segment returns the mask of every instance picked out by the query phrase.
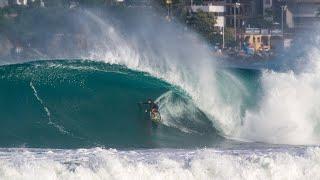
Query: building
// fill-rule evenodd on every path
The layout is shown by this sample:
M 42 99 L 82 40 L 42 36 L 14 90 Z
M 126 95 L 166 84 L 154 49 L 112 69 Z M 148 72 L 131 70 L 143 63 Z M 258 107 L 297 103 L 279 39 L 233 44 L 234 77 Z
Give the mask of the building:
M 191 8 L 192 12 L 196 12 L 201 11 L 209 13 L 214 13 L 217 18 L 216 20 L 216 24 L 213 26 L 221 28 L 225 27 L 225 12 L 226 8 L 223 1 L 218 1 L 220 2 L 215 1 L 211 1 L 200 5 L 192 5 Z
M 275 22 L 281 22 L 281 6 L 287 4 L 285 3 L 289 0 L 257 0 L 253 1 L 253 7 L 254 7 L 253 11 L 254 17 L 263 17 L 267 20 Z
M 273 0 L 263 0 L 263 15 L 264 17 L 268 16 L 268 12 L 271 12 L 272 11 L 274 6 L 273 7 L 273 3 L 274 5 Z
M 0 8 L 7 6 L 8 6 L 8 0 L 0 0 Z
M 252 13 L 254 17 L 262 16 L 263 14 L 263 0 L 254 0 L 256 1 L 252 1 Z
M 154 2 L 151 0 L 116 0 L 116 2 L 120 3 L 124 3 L 126 6 L 133 7 L 151 7 L 151 4 Z M 165 1 L 168 2 L 170 1 Z
M 246 28 L 246 29 L 243 35 L 244 40 L 247 44 L 252 50 L 252 52 L 262 52 L 269 51 L 273 49 L 278 49 L 283 47 L 279 47 L 281 43 L 278 42 L 282 39 L 282 35 L 281 31 L 277 30 L 266 29 L 256 28 Z
M 11 6 L 18 5 L 22 5 L 26 6 L 28 2 L 26 1 L 28 0 L 8 0 L 8 4 Z
M 320 7 L 320 0 L 291 0 L 288 4 L 286 11 L 286 23 L 288 28 L 293 32 L 298 32 L 306 30 L 309 30 L 315 26 L 320 24 L 320 19 L 317 15 L 317 11 Z
M 253 0 L 227 0 L 226 3 L 226 15 L 225 13 L 226 19 L 226 26 L 229 27 L 235 27 L 235 24 L 238 29 L 244 29 L 246 26 L 247 21 L 254 16 L 254 13 L 253 8 L 254 10 L 253 4 L 254 6 Z
M 236 26 L 238 28 L 244 28 L 248 19 L 253 17 L 254 15 L 253 11 L 254 7 L 254 0 L 205 0 L 201 5 L 197 4 L 198 5 L 192 5 L 192 11 L 194 12 L 197 10 L 201 10 L 205 12 L 211 12 L 216 14 L 217 18 L 217 26 L 222 27 L 226 26 L 227 27 L 232 27 L 232 28 Z
M 41 7 L 45 7 L 44 0 L 8 0 L 8 4 L 11 6 L 17 6 L 15 5 L 22 6 L 30 6 L 30 5 L 35 3 L 40 5 L 38 6 Z M 75 1 L 71 1 L 69 2 L 73 2 Z

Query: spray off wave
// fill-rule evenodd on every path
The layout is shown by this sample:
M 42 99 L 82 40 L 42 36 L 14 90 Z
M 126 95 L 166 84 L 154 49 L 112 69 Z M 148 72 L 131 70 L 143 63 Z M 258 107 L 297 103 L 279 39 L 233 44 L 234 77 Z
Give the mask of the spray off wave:
M 247 111 L 244 122 L 245 122 L 244 126 L 240 135 L 245 138 L 249 138 L 253 140 L 271 143 L 296 144 L 320 144 L 320 70 L 320 50 L 315 48 L 310 51 L 309 57 L 312 66 L 307 66 L 310 68 L 305 71 L 297 73 L 292 71 L 281 73 L 270 71 L 264 71 L 261 78 L 262 88 L 264 92 L 258 107 L 253 111 Z
M 114 28 L 111 23 L 103 21 L 98 17 L 87 12 L 88 16 L 94 20 L 101 29 L 108 29 L 103 36 L 112 39 L 107 41 L 103 49 L 107 49 L 106 54 L 93 50 L 91 59 L 102 59 L 106 62 L 125 65 L 130 68 L 149 73 L 154 76 L 180 87 L 190 95 L 194 103 L 211 119 L 214 126 L 226 137 L 271 143 L 290 144 L 320 144 L 319 123 L 320 119 L 319 112 L 319 68 L 315 68 L 311 71 L 296 73 L 292 71 L 282 72 L 276 72 L 269 70 L 263 72 L 258 86 L 261 91 L 260 98 L 253 97 L 251 88 L 243 78 L 231 72 L 217 72 L 217 68 L 207 46 L 191 33 L 187 32 L 180 38 L 172 37 L 180 33 L 173 29 L 179 29 L 179 25 L 156 25 L 152 20 L 147 18 L 141 21 L 148 22 L 143 30 L 138 29 L 135 35 L 144 35 L 133 38 L 123 37 Z M 314 47 L 306 52 L 312 55 L 303 55 L 304 61 L 318 67 L 319 61 L 319 49 Z M 248 107 L 247 102 L 254 98 L 255 103 L 252 107 Z M 225 78 L 223 86 L 219 80 L 219 73 Z M 137 24 L 142 23 L 137 20 Z
M 317 100 L 319 95 L 318 78 L 319 69 L 315 69 L 311 72 L 305 71 L 297 73 L 289 71 L 283 72 L 263 71 L 257 83 L 248 81 L 240 74 L 227 70 L 220 71 L 215 62 L 220 60 L 212 57 L 209 47 L 196 35 L 177 23 L 169 23 L 150 14 L 144 15 L 133 15 L 127 21 L 112 15 L 103 18 L 85 10 L 76 10 L 77 16 L 70 16 L 74 23 L 66 25 L 73 29 L 77 29 L 84 33 L 88 48 L 80 53 L 80 59 L 98 60 L 112 64 L 124 65 L 130 69 L 146 72 L 155 77 L 181 88 L 192 100 L 187 103 L 192 103 L 211 120 L 213 126 L 225 137 L 272 143 L 293 144 L 319 144 L 319 117 Z M 306 50 L 301 57 L 309 63 L 317 66 L 319 57 L 318 43 L 313 43 L 313 51 Z M 55 57 L 51 55 L 49 59 L 61 58 L 58 52 Z M 313 54 L 308 57 L 308 53 Z
M 162 79 L 171 84 L 177 85 L 191 96 L 194 103 L 212 119 L 214 126 L 224 134 L 231 134 L 240 125 L 241 121 L 239 117 L 240 113 L 238 107 L 234 107 L 228 102 L 223 101 L 218 91 L 215 86 L 217 84 L 215 76 L 216 71 L 213 59 L 208 46 L 199 39 L 195 34 L 188 32 L 181 33 L 182 26 L 171 24 L 161 21 L 155 21 L 151 18 L 145 17 L 142 19 L 137 20 L 136 26 L 142 27 L 135 29 L 135 33 L 133 38 L 125 37 L 121 36 L 112 24 L 103 20 L 89 12 L 85 12 L 93 21 L 97 23 L 96 27 L 101 29 L 104 33 L 102 35 L 106 41 L 101 43 L 103 52 L 96 49 L 92 50 L 90 59 L 102 59 L 107 63 L 124 65 L 131 69 L 142 71 L 150 74 L 155 77 Z M 238 79 L 234 78 L 230 81 Z

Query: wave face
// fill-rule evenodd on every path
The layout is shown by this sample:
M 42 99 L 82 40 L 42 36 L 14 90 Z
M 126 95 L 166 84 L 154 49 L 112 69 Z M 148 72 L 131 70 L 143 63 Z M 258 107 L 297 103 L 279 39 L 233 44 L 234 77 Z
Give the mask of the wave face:
M 90 147 L 101 146 L 122 148 L 147 147 L 192 147 L 210 145 L 223 140 L 218 135 L 211 122 L 202 111 L 193 104 L 189 97 L 176 87 L 145 73 L 130 70 L 122 66 L 88 61 L 50 61 L 29 63 L 5 66 L 0 66 L 0 100 L 0 112 L 1 116 L 0 147 L 51 147 L 59 148 Z M 156 127 L 150 121 L 146 112 L 147 107 L 137 104 L 149 98 L 158 99 L 159 104 L 164 123 Z
M 92 147 L 98 146 L 120 148 L 196 147 L 221 145 L 226 142 L 225 138 L 249 141 L 290 144 L 318 144 L 319 138 L 317 104 L 313 99 L 318 97 L 318 76 L 313 71 L 300 73 L 264 71 L 239 69 L 222 69 L 214 73 L 216 80 L 215 88 L 220 100 L 231 107 L 230 112 L 238 118 L 229 123 L 238 122 L 232 135 L 225 135 L 226 130 L 222 123 L 216 123 L 223 120 L 209 114 L 218 111 L 226 107 L 219 107 L 208 112 L 204 111 L 190 94 L 179 86 L 174 85 L 143 72 L 131 70 L 124 66 L 100 62 L 81 60 L 59 60 L 57 61 L 42 61 L 4 66 L 0 67 L 0 96 L 1 132 L 1 147 L 38 147 L 61 148 Z M 142 106 L 138 103 L 149 98 L 155 99 L 159 105 L 164 122 L 156 127 L 151 123 L 146 112 L 147 107 Z M 230 114 L 222 114 L 228 118 Z M 205 88 L 201 93 L 206 93 Z M 237 108 L 237 112 L 231 111 Z
M 210 49 L 198 38 L 189 32 L 181 32 L 181 26 L 173 24 L 169 25 L 150 18 L 134 21 L 141 28 L 136 28 L 132 33 L 123 35 L 117 27 L 90 13 L 86 15 L 101 29 L 108 29 L 102 36 L 106 41 L 100 41 L 101 48 L 94 48 L 91 52 L 90 59 L 100 59 L 107 63 L 122 64 L 131 69 L 147 72 L 153 76 L 162 79 L 171 84 L 178 86 L 186 92 L 199 109 L 206 114 L 214 126 L 224 137 L 241 140 L 279 144 L 303 145 L 320 143 L 320 118 L 319 103 L 320 99 L 319 72 L 319 35 L 316 34 L 310 45 L 303 47 L 297 47 L 279 57 L 283 66 L 279 65 L 278 71 L 267 70 L 261 71 L 261 74 L 247 71 L 239 73 L 234 71 L 222 70 L 215 62 L 219 61 L 210 55 Z
M 72 45 L 72 54 L 69 48 L 58 45 L 48 49 L 48 54 L 42 59 L 71 59 L 75 57 L 79 59 L 89 59 L 93 61 L 100 61 L 110 64 L 124 66 L 132 71 L 145 73 L 168 84 L 170 88 L 160 86 L 158 94 L 138 95 L 144 98 L 148 96 L 159 97 L 159 101 L 176 107 L 162 106 L 165 118 L 172 119 L 166 123 L 166 127 L 173 128 L 185 133 L 196 132 L 201 133 L 205 129 L 216 129 L 221 136 L 231 139 L 279 144 L 292 144 L 297 145 L 320 144 L 320 120 L 319 105 L 320 99 L 319 72 L 319 33 L 315 35 L 310 45 L 299 47 L 281 56 L 279 63 L 291 66 L 287 67 L 279 66 L 280 71 L 264 70 L 259 72 L 236 70 L 221 70 L 216 63 L 220 60 L 212 56 L 210 48 L 196 35 L 177 23 L 169 23 L 155 15 L 153 10 L 147 13 L 134 13 L 123 18 L 120 13 L 115 15 L 98 15 L 86 10 L 74 10 L 75 15 L 70 17 L 73 23 L 65 23 L 66 32 L 73 32 L 69 29 L 78 30 L 74 35 L 81 34 L 81 41 L 85 42 L 85 48 L 78 47 L 76 43 L 65 43 L 61 39 L 61 44 Z M 42 92 L 49 89 L 41 89 L 43 83 L 53 74 L 57 77 L 59 73 L 45 72 L 50 75 L 43 78 L 43 82 L 35 82 L 30 79 L 21 88 L 28 89 L 35 104 L 42 107 L 37 110 L 43 114 L 51 126 L 65 134 L 70 127 L 66 128 L 59 123 L 55 123 L 56 119 L 68 118 L 61 113 L 60 117 L 54 117 L 56 113 L 48 103 Z M 1 65 L 5 64 L 29 62 L 30 57 L 16 60 L 8 59 L 0 62 Z M 186 123 L 181 123 L 185 116 L 178 113 L 192 112 L 187 115 L 191 120 Z M 198 119 L 207 123 L 206 128 L 198 127 Z M 77 96 L 93 93 L 93 91 L 83 90 Z M 96 82 L 98 87 L 99 76 L 90 78 L 92 82 Z M 80 84 L 81 80 L 69 79 L 65 82 L 76 82 Z M 132 110 L 132 104 L 120 108 Z M 91 102 L 96 104 L 99 100 L 85 99 Z M 8 101 L 4 101 L 3 107 L 7 107 Z M 106 105 L 98 105 L 102 111 Z M 71 85 L 70 90 L 65 90 L 72 96 Z M 60 98 L 63 94 L 56 95 L 56 99 Z M 121 94 L 129 94 L 124 90 Z M 62 88 L 57 83 L 56 88 Z M 118 100 L 122 97 L 119 92 Z M 75 75 L 63 73 L 73 77 Z M 107 114 L 100 114 L 101 118 Z M 297 47 L 302 45 L 296 42 Z M 10 84 L 3 87 L 11 87 Z M 126 87 L 131 91 L 132 87 Z M 4 99 L 7 96 L 3 92 Z M 141 101 L 138 97 L 135 101 Z M 65 105 L 65 109 L 71 108 Z M 16 105 L 21 102 L 15 101 Z M 47 28 L 44 26 L 36 28 Z M 15 88 L 19 90 L 19 85 Z M 10 110 L 14 112 L 18 110 Z M 195 115 L 191 114 L 195 111 Z
M 66 47 L 58 45 L 47 48 L 48 54 L 39 58 L 6 59 L 0 63 L 0 179 L 174 179 L 319 179 L 320 147 L 305 146 L 301 147 L 255 143 L 260 142 L 279 144 L 298 144 L 307 145 L 320 143 L 320 83 L 320 70 L 319 35 L 312 44 L 313 48 L 300 48 L 298 59 L 295 53 L 291 53 L 289 58 L 283 56 L 283 61 L 295 67 L 279 71 L 263 70 L 228 69 L 217 66 L 207 46 L 191 32 L 185 31 L 183 26 L 157 19 L 153 11 L 146 16 L 130 16 L 129 24 L 119 28 L 112 20 L 114 16 L 99 17 L 88 11 L 76 10 L 71 23 L 60 23 L 70 28 L 81 31 L 81 41 L 86 41 L 86 49 L 79 49 L 73 41 L 61 41 Z M 149 98 L 157 99 L 164 122 L 157 126 L 151 124 L 145 113 L 145 108 L 137 104 Z M 47 61 L 28 62 L 31 60 L 47 59 Z M 255 142 L 246 143 L 229 139 L 242 140 Z M 105 149 L 111 147 L 119 150 Z M 66 59 L 57 61 L 51 59 Z

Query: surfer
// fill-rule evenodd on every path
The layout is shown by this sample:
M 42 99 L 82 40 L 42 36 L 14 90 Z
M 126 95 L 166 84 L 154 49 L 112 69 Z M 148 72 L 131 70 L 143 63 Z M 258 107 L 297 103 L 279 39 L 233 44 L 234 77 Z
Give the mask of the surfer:
M 158 110 L 159 108 L 157 104 L 153 101 L 150 99 L 147 100 L 149 101 L 142 103 L 145 104 L 149 105 L 150 109 L 150 112 L 155 113 L 160 112 Z
M 161 122 L 161 116 L 160 114 L 158 105 L 153 101 L 150 99 L 149 98 L 147 102 L 143 102 L 142 104 L 149 105 L 150 117 L 152 121 L 157 122 Z M 147 113 L 147 110 L 146 111 Z

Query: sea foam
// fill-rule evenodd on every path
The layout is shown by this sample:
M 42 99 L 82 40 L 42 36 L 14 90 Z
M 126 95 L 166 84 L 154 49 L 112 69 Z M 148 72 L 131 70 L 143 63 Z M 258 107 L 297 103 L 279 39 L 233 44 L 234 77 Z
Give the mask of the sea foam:
M 190 150 L 177 150 L 166 149 L 126 151 L 109 150 L 98 148 L 90 149 L 68 150 L 17 149 L 9 149 L 1 150 L 0 155 L 0 178 L 4 179 L 101 179 L 166 179 L 170 180 L 181 179 L 218 179 L 308 179 L 319 179 L 320 175 L 319 171 L 320 167 L 320 149 L 316 147 L 310 148 L 296 148 L 290 149 L 280 148 L 261 150 L 220 150 L 212 149 Z

